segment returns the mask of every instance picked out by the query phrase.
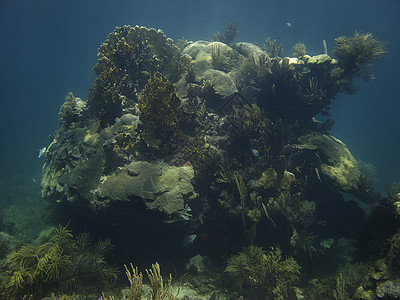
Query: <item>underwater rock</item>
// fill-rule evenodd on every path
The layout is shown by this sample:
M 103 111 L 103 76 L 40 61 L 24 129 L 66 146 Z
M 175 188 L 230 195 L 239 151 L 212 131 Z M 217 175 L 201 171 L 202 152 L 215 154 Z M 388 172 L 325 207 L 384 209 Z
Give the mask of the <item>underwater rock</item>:
M 300 149 L 304 149 L 313 150 L 317 152 L 321 160 L 321 168 L 322 174 L 326 175 L 333 184 L 344 192 L 357 192 L 361 181 L 361 174 L 357 162 L 344 143 L 334 137 L 315 132 L 306 134 L 298 138 L 298 139 L 301 144 L 296 147 Z

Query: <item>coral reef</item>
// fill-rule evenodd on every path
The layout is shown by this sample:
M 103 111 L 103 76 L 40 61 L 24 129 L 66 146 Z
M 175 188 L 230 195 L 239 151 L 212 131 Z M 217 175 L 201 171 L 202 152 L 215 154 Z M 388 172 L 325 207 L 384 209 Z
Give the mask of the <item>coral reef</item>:
M 114 32 L 109 34 L 105 42 L 100 46 L 98 56 L 98 62 L 93 70 L 98 77 L 94 86 L 91 90 L 88 102 L 88 106 L 92 108 L 92 114 L 99 114 L 103 122 L 112 123 L 115 118 L 131 111 L 137 99 L 138 95 L 145 86 L 149 79 L 159 73 L 167 79 L 173 82 L 179 78 L 185 68 L 185 64 L 179 50 L 173 43 L 171 39 L 167 39 L 161 31 L 137 26 L 135 27 L 126 26 L 115 28 Z
M 206 255 L 221 268 L 223 264 L 221 257 L 230 257 L 225 271 L 235 279 L 239 288 L 230 298 L 238 300 L 240 292 L 247 298 L 301 299 L 303 291 L 313 299 L 348 297 L 360 290 L 374 293 L 379 285 L 379 295 L 394 295 L 396 284 L 398 237 L 394 236 L 385 252 L 383 241 L 396 232 L 400 189 L 394 189 L 387 198 L 373 192 L 371 185 L 347 147 L 329 133 L 333 121 L 319 122 L 313 118 L 320 113 L 328 116 L 331 102 L 340 91 L 350 91 L 352 80 L 366 70 L 365 66 L 385 56 L 383 45 L 369 35 L 356 34 L 353 38 L 337 38 L 336 59 L 324 54 L 308 56 L 303 43 L 293 46 L 293 57 L 283 57 L 283 46 L 268 37 L 263 49 L 254 44 L 233 41 L 238 26 L 230 24 L 224 35 L 218 34 L 214 42 L 181 40 L 178 47 L 160 31 L 136 26 L 117 27 L 100 47 L 95 72 L 97 78 L 89 93 L 89 99 L 84 101 L 69 92 L 59 114 L 59 122 L 53 139 L 46 151 L 42 175 L 42 195 L 49 202 L 56 220 L 70 220 L 75 229 L 86 228 L 98 236 L 117 236 L 115 260 L 121 265 L 132 255 L 141 264 L 156 256 L 168 262 L 173 257 L 178 259 L 176 270 L 196 254 Z M 61 270 L 39 274 L 33 286 L 27 273 L 17 274 L 21 265 L 11 267 L 8 282 L 14 277 L 17 289 L 3 287 L 10 294 L 24 295 L 41 285 L 47 291 L 53 284 L 60 288 L 85 285 L 88 271 L 96 273 L 95 282 L 113 281 L 115 270 L 103 262 L 109 248 L 109 242 L 92 243 L 85 234 L 76 239 L 71 238 L 71 245 L 79 245 L 80 251 L 74 249 L 60 255 Z M 376 260 L 376 249 L 388 254 L 384 264 L 387 270 L 374 284 L 356 277 L 348 270 L 366 270 L 356 266 L 356 253 L 361 251 L 364 259 Z M 157 264 L 147 271 L 152 288 L 151 299 L 175 299 L 170 279 L 164 282 Z M 192 260 L 190 283 L 207 293 L 220 288 L 213 285 L 221 275 L 214 275 L 213 284 L 208 283 L 198 258 Z M 142 298 L 143 275 L 132 266 L 126 270 L 131 287 L 126 299 Z M 19 249 L 31 258 L 38 250 L 45 246 L 28 246 Z M 302 265 L 302 288 L 292 287 Z M 183 239 L 196 236 L 193 244 L 181 247 Z M 357 204 L 374 206 L 369 215 Z M 337 264 L 348 264 L 352 266 L 337 270 Z M 323 278 L 314 282 L 313 275 Z M 34 263 L 30 271 L 39 268 Z

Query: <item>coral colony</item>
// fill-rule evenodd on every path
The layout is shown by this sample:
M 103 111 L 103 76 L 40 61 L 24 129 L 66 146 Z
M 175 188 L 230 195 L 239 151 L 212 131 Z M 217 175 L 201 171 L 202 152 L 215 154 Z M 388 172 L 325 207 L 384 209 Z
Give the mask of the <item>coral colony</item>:
M 386 198 L 374 192 L 369 181 L 344 143 L 329 134 L 333 121 L 320 122 L 313 118 L 319 114 L 329 115 L 330 104 L 339 92 L 355 93 L 354 78 L 363 76 L 365 66 L 380 60 L 387 54 L 384 45 L 369 33 L 337 38 L 332 58 L 326 53 L 309 56 L 303 43 L 294 44 L 289 57 L 283 55 L 283 46 L 274 39 L 266 38 L 264 47 L 244 42 L 233 42 L 239 27 L 230 23 L 225 33 L 214 34 L 214 41 L 180 41 L 177 46 L 159 30 L 127 26 L 115 28 L 100 47 L 94 71 L 97 77 L 85 101 L 69 93 L 59 112 L 59 122 L 52 141 L 41 155 L 46 160 L 43 167 L 42 196 L 50 203 L 53 220 L 69 226 L 56 229 L 48 242 L 38 245 L 26 245 L 8 250 L 1 287 L 3 299 L 39 299 L 51 293 L 87 293 L 88 289 L 105 299 L 112 299 L 112 282 L 119 278 L 120 286 L 130 284 L 122 299 L 193 299 L 201 294 L 214 299 L 323 299 L 374 299 L 378 297 L 395 297 L 399 266 L 397 221 L 400 188 L 394 187 Z M 158 262 L 146 271 L 150 284 L 148 289 L 137 266 L 153 260 L 164 262 L 177 279 L 183 274 L 180 292 L 175 290 L 171 277 L 163 280 Z M 136 265 L 124 266 L 129 282 L 105 261 L 112 249 L 119 269 L 133 260 Z M 344 194 L 375 207 L 368 216 L 354 201 L 345 201 Z M 374 227 L 373 221 L 380 219 L 380 228 Z M 111 238 L 97 241 L 90 236 Z

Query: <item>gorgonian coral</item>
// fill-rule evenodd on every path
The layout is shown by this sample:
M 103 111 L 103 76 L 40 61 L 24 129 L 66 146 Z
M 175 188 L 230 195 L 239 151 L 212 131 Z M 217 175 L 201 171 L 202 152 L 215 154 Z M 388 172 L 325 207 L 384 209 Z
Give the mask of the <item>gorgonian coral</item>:
M 388 54 L 385 50 L 385 43 L 375 39 L 371 33 L 364 34 L 356 31 L 353 37 L 348 37 L 342 36 L 335 39 L 336 43 L 336 47 L 333 51 L 334 55 L 336 55 L 344 66 L 345 74 L 352 75 L 356 75 L 360 71 L 364 64 L 372 63 L 385 57 Z

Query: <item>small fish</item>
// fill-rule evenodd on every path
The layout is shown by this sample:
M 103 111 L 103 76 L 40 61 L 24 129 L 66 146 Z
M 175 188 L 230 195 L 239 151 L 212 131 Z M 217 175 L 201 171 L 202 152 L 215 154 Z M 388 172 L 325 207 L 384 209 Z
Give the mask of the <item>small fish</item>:
M 286 25 L 288 28 L 292 28 L 292 24 L 289 22 L 287 22 Z
M 197 236 L 196 234 L 191 234 L 193 235 L 189 235 L 184 238 L 181 243 L 181 247 L 185 247 L 193 244 L 193 243 Z
M 119 117 L 116 117 L 115 120 L 116 125 L 117 124 L 121 121 Z
M 257 149 L 252 148 L 251 150 L 252 154 L 256 157 L 259 157 L 260 155 Z
M 36 157 L 40 158 L 44 155 L 47 149 L 48 148 L 44 147 L 38 150 L 38 156 Z

